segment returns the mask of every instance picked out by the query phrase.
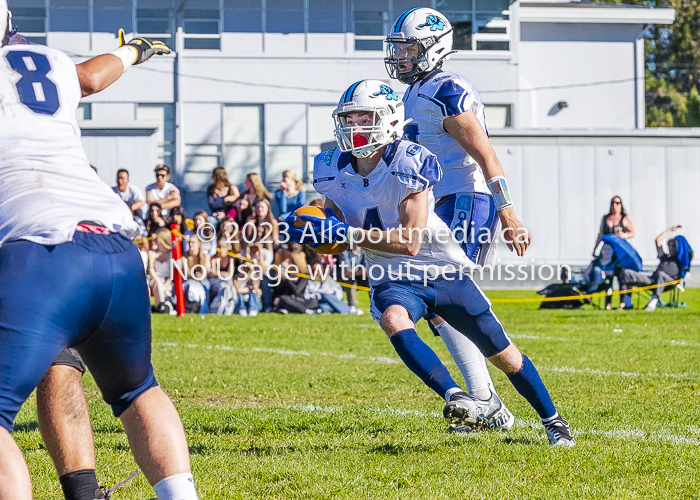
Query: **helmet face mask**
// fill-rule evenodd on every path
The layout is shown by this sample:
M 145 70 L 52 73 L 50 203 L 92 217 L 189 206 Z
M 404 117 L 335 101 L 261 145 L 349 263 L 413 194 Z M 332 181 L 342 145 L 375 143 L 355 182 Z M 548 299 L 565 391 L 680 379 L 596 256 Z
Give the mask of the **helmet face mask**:
M 392 89 L 381 81 L 365 80 L 353 84 L 343 95 L 337 108 L 333 113 L 335 125 L 335 137 L 341 151 L 348 152 L 358 158 L 368 158 L 381 147 L 401 138 L 405 124 L 403 103 Z
M 349 151 L 358 158 L 365 158 L 371 156 L 373 152 L 385 144 L 385 136 L 381 122 L 383 117 L 387 115 L 386 109 L 356 110 L 348 112 L 333 113 L 336 124 L 335 136 L 341 150 L 345 152 Z
M 387 43 L 387 56 L 385 59 L 385 64 L 387 71 L 391 78 L 400 80 L 400 82 L 409 84 L 414 82 L 420 75 L 428 70 L 430 65 L 427 59 L 426 42 L 432 42 L 428 44 L 432 46 L 435 42 L 431 39 L 421 40 L 392 41 Z
M 392 32 L 385 40 L 387 44 L 387 56 L 385 60 L 385 66 L 390 77 L 406 84 L 412 84 L 423 75 L 441 67 L 442 63 L 452 54 L 453 30 L 448 20 L 441 13 L 429 8 L 414 8 L 403 13 L 395 22 L 392 28 Z M 412 69 L 407 68 L 412 62 Z

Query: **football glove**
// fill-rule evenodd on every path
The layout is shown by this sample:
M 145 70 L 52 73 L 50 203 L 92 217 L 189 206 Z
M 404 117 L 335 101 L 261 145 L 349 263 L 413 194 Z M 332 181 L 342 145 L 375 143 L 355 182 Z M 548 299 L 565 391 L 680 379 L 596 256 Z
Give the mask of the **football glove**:
M 118 34 L 119 42 L 119 47 L 128 46 L 133 47 L 137 52 L 137 57 L 133 64 L 136 65 L 144 62 L 154 55 L 165 55 L 170 53 L 171 51 L 163 41 L 154 40 L 152 41 L 147 39 L 138 37 L 133 39 L 128 42 L 125 41 L 125 33 L 123 29 L 120 29 Z
M 328 217 L 324 219 L 306 215 L 299 216 L 299 219 L 310 224 L 318 243 L 310 245 L 313 248 L 321 244 L 328 243 L 343 243 L 347 242 L 348 231 L 350 226 L 344 223 L 339 219 L 335 215 L 331 208 L 324 208 Z
M 305 235 L 305 227 L 297 228 L 293 225 L 297 218 L 294 214 L 296 207 L 294 208 L 284 220 L 283 222 L 286 226 L 286 231 L 290 238 L 292 240 L 297 243 L 303 244 L 308 241 L 313 241 L 312 237 L 310 236 L 308 230 Z

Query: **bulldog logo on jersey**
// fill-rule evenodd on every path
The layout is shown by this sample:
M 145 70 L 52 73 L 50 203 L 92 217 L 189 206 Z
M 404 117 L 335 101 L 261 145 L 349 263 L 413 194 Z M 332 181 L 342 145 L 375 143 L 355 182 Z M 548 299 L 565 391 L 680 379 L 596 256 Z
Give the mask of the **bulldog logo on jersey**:
M 385 85 L 381 85 L 379 91 L 371 95 L 371 97 L 379 97 L 384 95 L 386 100 L 393 100 L 397 101 L 399 100 L 398 96 L 389 86 Z
M 445 24 L 443 20 L 436 16 L 432 14 L 427 16 L 425 23 L 418 26 L 417 29 L 422 29 L 428 27 L 430 28 L 430 31 L 441 31 L 445 29 Z

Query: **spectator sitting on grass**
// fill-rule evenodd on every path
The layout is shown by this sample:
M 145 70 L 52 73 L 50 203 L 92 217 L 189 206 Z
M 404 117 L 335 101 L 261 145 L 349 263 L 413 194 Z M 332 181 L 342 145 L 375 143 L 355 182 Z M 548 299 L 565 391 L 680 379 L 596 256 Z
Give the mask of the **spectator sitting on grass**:
M 146 202 L 151 206 L 156 203 L 160 205 L 162 214 L 165 218 L 169 213 L 170 209 L 181 205 L 181 197 L 179 189 L 173 184 L 169 182 L 170 176 L 170 168 L 165 165 L 160 165 L 155 168 L 156 182 L 147 186 L 146 191 Z
M 135 217 L 142 218 L 143 216 L 141 210 L 145 203 L 145 197 L 138 187 L 129 183 L 129 172 L 125 169 L 119 169 L 117 173 L 116 186 L 112 187 L 113 191 L 121 198 L 130 209 Z
M 208 278 L 211 270 L 211 264 L 209 255 L 204 252 L 202 246 L 202 242 L 196 234 L 189 237 L 188 251 L 183 257 L 183 271 L 187 273 L 183 287 L 187 293 L 186 296 L 187 301 L 186 306 L 186 311 L 191 312 L 204 314 L 208 313 L 210 283 Z
M 241 250 L 240 245 L 236 242 L 232 244 L 222 239 L 218 243 L 218 247 L 217 254 L 211 260 L 210 296 L 212 299 L 209 308 L 210 312 L 220 315 L 232 315 L 237 304 L 237 292 L 233 282 L 233 278 L 237 273 L 239 261 L 229 254 L 240 254 Z
M 186 238 L 183 239 L 183 251 L 187 253 L 188 247 L 188 240 L 193 234 L 199 237 L 203 251 L 210 257 L 215 257 L 217 250 L 216 243 L 217 237 L 213 227 L 209 222 L 208 214 L 204 210 L 200 210 L 194 213 L 193 220 L 194 226 L 192 230 L 188 229 L 185 233 Z
M 168 300 L 172 295 L 172 285 L 171 264 L 172 256 L 171 252 L 172 248 L 172 237 L 170 231 L 164 227 L 156 231 L 153 243 L 153 249 L 149 251 L 148 260 L 148 281 L 150 290 L 155 302 L 153 308 L 153 312 L 165 313 L 169 313 L 173 310 L 172 305 Z
M 161 212 L 161 206 L 157 203 L 151 204 L 151 207 L 146 224 L 147 233 L 149 238 L 156 234 L 157 231 L 162 228 L 166 228 L 166 222 Z
M 356 286 L 360 286 L 369 287 L 367 276 L 367 269 L 366 258 L 361 247 L 355 245 L 339 255 L 338 261 L 340 275 L 340 279 L 349 286 L 345 288 L 347 296 L 347 301 L 350 307 L 350 313 L 359 315 L 363 314 L 363 310 L 358 308 L 357 295 L 357 291 Z
M 293 170 L 285 170 L 280 184 L 280 188 L 275 192 L 275 209 L 278 214 L 278 220 L 283 221 L 289 214 L 294 206 L 306 204 L 306 193 L 303 181 L 299 180 Z
M 170 228 L 173 224 L 177 226 L 177 230 L 182 243 L 181 244 L 183 252 L 184 254 L 184 237 L 187 231 L 188 231 L 186 221 L 186 215 L 183 207 L 179 206 L 171 209 L 169 214 L 168 219 L 167 227 Z
M 207 200 L 210 211 L 213 217 L 220 220 L 229 215 L 236 215 L 228 213 L 233 209 L 235 201 L 240 197 L 240 193 L 237 187 L 228 180 L 226 169 L 220 165 L 212 171 L 212 182 L 207 188 Z
M 350 312 L 350 308 L 346 303 L 342 301 L 343 293 L 342 287 L 335 281 L 331 275 L 331 268 L 321 261 L 313 264 L 311 271 L 314 279 L 309 281 L 304 291 L 304 298 L 318 300 L 320 309 L 326 313 L 334 313 L 347 314 Z
M 234 278 L 234 283 L 238 297 L 238 303 L 236 307 L 240 316 L 248 317 L 246 316 L 255 317 L 262 309 L 262 290 L 260 289 L 259 282 L 254 276 L 254 264 L 245 262 L 239 268 L 239 272 Z
M 246 236 L 248 241 L 256 240 L 258 242 L 272 254 L 274 249 L 279 245 L 279 224 L 272 215 L 269 202 L 265 200 L 259 200 L 254 207 L 253 214 L 248 220 L 245 226 Z

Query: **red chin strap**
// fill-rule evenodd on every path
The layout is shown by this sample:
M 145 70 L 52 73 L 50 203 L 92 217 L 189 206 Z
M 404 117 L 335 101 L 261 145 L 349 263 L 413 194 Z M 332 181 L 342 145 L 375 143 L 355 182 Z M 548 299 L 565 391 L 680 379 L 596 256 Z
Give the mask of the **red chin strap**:
M 362 135 L 354 135 L 353 138 L 353 145 L 355 148 L 359 148 L 367 145 L 368 143 L 368 139 Z

